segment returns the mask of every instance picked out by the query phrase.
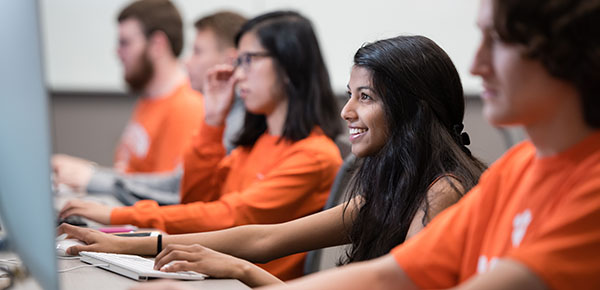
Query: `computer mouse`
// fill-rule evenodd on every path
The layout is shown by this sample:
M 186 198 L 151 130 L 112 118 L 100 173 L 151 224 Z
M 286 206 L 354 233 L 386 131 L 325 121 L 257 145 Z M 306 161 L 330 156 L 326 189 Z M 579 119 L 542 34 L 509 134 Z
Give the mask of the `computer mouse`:
M 67 253 L 67 249 L 73 246 L 80 245 L 84 245 L 86 244 L 81 241 L 76 239 L 63 239 L 65 240 L 60 240 L 56 241 L 56 254 L 59 256 L 72 256 Z

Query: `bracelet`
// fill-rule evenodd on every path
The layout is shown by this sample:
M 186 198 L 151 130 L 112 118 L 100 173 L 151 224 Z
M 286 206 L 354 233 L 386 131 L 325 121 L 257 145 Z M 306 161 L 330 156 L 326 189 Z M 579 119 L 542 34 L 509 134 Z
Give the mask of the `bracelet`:
M 162 250 L 162 234 L 159 234 L 157 237 L 157 251 L 156 255 L 158 255 Z

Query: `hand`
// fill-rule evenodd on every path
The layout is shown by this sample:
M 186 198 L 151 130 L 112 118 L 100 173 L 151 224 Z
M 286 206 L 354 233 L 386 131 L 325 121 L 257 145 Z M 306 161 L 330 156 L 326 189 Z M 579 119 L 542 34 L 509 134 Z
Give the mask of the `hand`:
M 62 154 L 53 155 L 51 162 L 56 185 L 61 184 L 65 184 L 73 188 L 74 191 L 80 192 L 84 192 L 90 180 L 94 170 L 94 163 L 87 160 Z
M 208 275 L 215 278 L 229 278 L 244 279 L 239 274 L 243 272 L 243 268 L 251 264 L 235 257 L 218 252 L 199 245 L 182 245 L 170 244 L 162 251 L 157 256 L 155 260 L 155 269 L 167 272 L 190 271 L 194 271 Z M 172 262 L 172 265 L 164 266 Z
M 157 281 L 143 283 L 139 283 L 135 286 L 130 288 L 130 290 L 195 290 L 195 288 L 191 288 L 185 284 L 169 280 L 161 280 Z
M 73 246 L 67 249 L 67 253 L 71 255 L 78 255 L 80 251 L 104 252 L 115 253 L 119 253 L 124 248 L 121 244 L 124 238 L 119 237 L 101 232 L 99 231 L 86 228 L 78 227 L 62 223 L 57 230 L 57 235 L 67 234 L 67 238 L 72 238 L 77 239 L 85 243 L 87 245 L 79 245 Z
M 102 224 L 110 224 L 110 215 L 113 207 L 108 206 L 95 202 L 74 199 L 67 202 L 59 213 L 59 217 L 63 219 L 73 215 L 76 215 L 84 217 Z
M 209 69 L 205 77 L 204 93 L 205 115 L 205 120 L 208 125 L 215 126 L 220 126 L 224 124 L 226 117 L 230 110 L 235 98 L 234 93 L 235 84 L 237 83 L 237 79 L 234 75 L 235 69 L 232 65 L 218 65 L 210 69 Z

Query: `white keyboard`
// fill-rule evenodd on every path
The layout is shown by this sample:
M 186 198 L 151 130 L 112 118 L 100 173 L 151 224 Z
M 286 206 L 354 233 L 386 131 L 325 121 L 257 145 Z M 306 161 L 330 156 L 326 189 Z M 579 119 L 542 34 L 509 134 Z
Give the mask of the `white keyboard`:
M 154 261 L 149 259 L 134 255 L 91 252 L 84 251 L 80 253 L 81 257 L 81 261 L 90 264 L 99 264 L 99 267 L 136 280 L 147 280 L 150 278 L 164 278 L 184 280 L 202 280 L 208 276 L 192 271 L 171 272 L 171 273 L 154 270 Z

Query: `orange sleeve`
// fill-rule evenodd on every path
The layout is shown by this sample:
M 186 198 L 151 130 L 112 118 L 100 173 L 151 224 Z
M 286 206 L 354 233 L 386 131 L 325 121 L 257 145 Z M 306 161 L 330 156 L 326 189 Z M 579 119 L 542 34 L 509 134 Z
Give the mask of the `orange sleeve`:
M 170 171 L 177 167 L 182 161 L 182 157 L 187 147 L 190 145 L 192 136 L 198 129 L 204 116 L 203 103 L 202 105 L 201 95 L 195 95 L 187 96 L 187 102 L 182 102 L 175 105 L 165 107 L 165 110 L 171 110 L 167 118 L 160 128 L 157 128 L 160 133 L 153 141 L 153 149 L 155 157 L 153 167 L 155 168 L 154 172 L 159 172 Z
M 229 161 L 235 154 L 235 149 L 232 155 L 226 158 L 226 152 L 223 143 L 224 126 L 214 127 L 202 122 L 197 134 L 193 137 L 191 146 L 188 149 L 184 157 L 184 172 L 181 184 L 180 195 L 180 199 L 182 204 L 198 201 L 211 201 L 219 198 L 223 184 L 229 171 Z
M 418 234 L 404 243 L 392 249 L 391 253 L 399 265 L 416 285 L 422 289 L 432 289 L 449 288 L 455 286 L 458 282 L 460 270 L 460 262 L 465 250 L 467 227 L 471 215 L 469 211 L 469 204 L 473 203 L 472 199 L 479 195 L 479 188 L 475 187 L 462 199 L 456 204 L 447 209 L 434 218 L 431 223 Z
M 507 257 L 522 263 L 544 280 L 551 289 L 600 289 L 600 281 L 598 277 L 600 270 L 600 233 L 598 229 L 600 220 L 600 174 L 600 166 L 596 165 L 596 169 L 592 170 L 588 167 L 586 172 L 579 172 L 582 177 L 574 183 L 568 199 L 561 201 L 556 212 L 562 213 L 558 215 L 552 215 L 544 224 L 532 242 L 522 244 L 508 253 Z
M 286 221 L 316 212 L 322 208 L 327 198 L 330 187 L 341 162 L 340 158 L 333 159 L 328 155 L 317 152 L 299 149 L 292 153 L 272 170 L 261 180 L 254 183 L 243 191 L 235 193 L 229 193 L 218 200 L 211 202 L 196 202 L 187 204 L 159 207 L 154 201 L 142 201 L 137 203 L 132 207 L 123 207 L 114 209 L 111 213 L 111 224 L 132 224 L 142 227 L 149 227 L 161 229 L 169 233 L 184 233 L 217 230 L 245 224 L 277 223 Z

